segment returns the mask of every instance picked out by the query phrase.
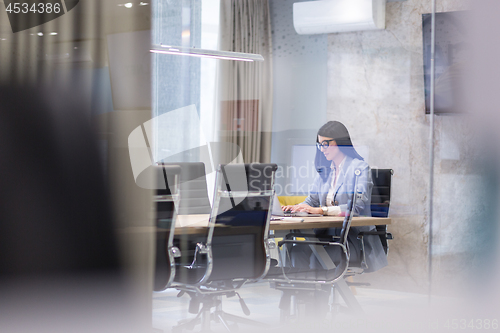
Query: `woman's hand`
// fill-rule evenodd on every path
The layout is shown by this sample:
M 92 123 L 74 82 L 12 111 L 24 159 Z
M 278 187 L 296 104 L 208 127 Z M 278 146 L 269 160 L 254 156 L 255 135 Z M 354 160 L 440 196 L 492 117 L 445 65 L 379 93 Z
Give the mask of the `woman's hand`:
M 285 206 L 281 206 L 282 211 L 286 212 L 287 211 L 293 211 L 293 207 L 294 209 L 295 205 L 287 205 Z
M 301 212 L 307 212 L 313 214 L 322 214 L 323 212 L 321 208 L 317 207 L 311 207 L 310 205 L 304 204 L 298 204 L 296 205 L 282 206 L 282 210 L 284 211 Z
M 296 205 L 296 210 L 294 211 L 302 212 L 306 212 L 312 214 L 323 214 L 323 210 L 319 207 L 312 207 L 306 204 L 298 204 L 300 205 Z

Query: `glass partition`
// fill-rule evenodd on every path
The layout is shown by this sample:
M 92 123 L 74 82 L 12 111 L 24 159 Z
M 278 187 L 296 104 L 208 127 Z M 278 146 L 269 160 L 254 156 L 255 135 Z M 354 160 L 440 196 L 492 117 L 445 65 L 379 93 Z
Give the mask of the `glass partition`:
M 51 0 L 47 1 L 3 1 L 0 5 L 0 107 L 2 171 L 0 193 L 1 246 L 0 273 L 2 298 L 0 307 L 10 311 L 0 311 L 2 332 L 31 331 L 61 332 L 74 330 L 89 331 L 142 331 L 151 326 L 151 304 L 153 245 L 152 190 L 137 187 L 131 167 L 128 138 L 133 129 L 151 118 L 151 68 L 149 59 L 151 10 L 149 1 L 132 2 L 106 1 Z
M 194 65 L 179 65 L 191 84 L 201 81 L 200 96 L 207 96 L 205 101 L 185 100 L 182 106 L 197 105 L 188 121 L 196 133 L 192 138 L 196 144 L 214 141 L 233 143 L 238 146 L 230 159 L 239 162 L 272 162 L 278 164 L 275 189 L 282 203 L 300 203 L 319 186 L 318 158 L 326 157 L 328 169 L 335 177 L 325 179 L 332 182 L 333 193 L 326 198 L 335 197 L 335 187 L 349 166 L 325 155 L 328 148 L 317 148 L 317 140 L 333 139 L 338 146 L 354 146 L 344 157 L 361 160 L 372 169 L 393 169 L 388 229 L 395 238 L 389 241 L 388 265 L 369 274 L 353 276 L 354 282 L 371 284 L 371 288 L 390 293 L 406 293 L 414 295 L 415 308 L 422 310 L 429 298 L 431 303 L 450 298 L 458 301 L 457 313 L 463 313 L 464 289 L 472 289 L 474 272 L 487 270 L 483 258 L 491 258 L 496 243 L 491 236 L 497 230 L 486 216 L 487 207 L 496 192 L 485 185 L 496 175 L 484 173 L 483 159 L 485 152 L 480 140 L 478 118 L 472 105 L 470 74 L 473 54 L 474 17 L 465 1 L 384 1 L 384 28 L 359 31 L 351 27 L 325 33 L 299 34 L 298 17 L 307 13 L 295 11 L 293 0 L 269 0 L 269 21 L 259 22 L 269 27 L 271 51 L 263 64 L 272 70 L 265 73 L 272 78 L 271 108 L 266 108 L 261 96 L 257 103 L 251 97 L 256 86 L 238 80 L 238 74 L 228 78 L 228 67 L 236 66 L 230 61 L 203 59 L 200 69 Z M 226 24 L 241 25 L 241 21 L 221 3 L 217 21 L 213 12 L 210 16 L 218 26 L 218 46 L 214 43 L 209 49 L 229 50 L 225 41 L 230 35 L 231 46 L 237 45 L 234 27 Z M 338 121 L 347 127 L 349 140 L 329 130 L 320 128 L 329 121 Z M 202 1 L 201 7 L 191 8 L 189 23 L 196 33 L 195 13 L 203 18 L 209 10 Z M 211 65 L 205 80 L 187 70 L 203 73 L 203 60 Z M 157 127 L 158 146 L 167 127 L 164 123 Z M 175 56 L 156 55 L 157 62 L 170 62 Z M 155 73 L 159 86 L 170 79 Z M 202 34 L 199 48 L 209 37 Z M 240 10 L 237 15 L 258 15 Z M 160 90 L 156 94 L 166 97 L 170 93 Z M 210 164 L 217 164 L 210 151 Z M 163 113 L 158 106 L 155 117 Z M 176 60 L 184 63 L 200 60 Z M 273 115 L 263 122 L 266 113 Z M 199 137 L 203 130 L 206 141 Z M 159 157 L 163 148 L 157 147 Z
M 98 284 L 110 289 L 109 298 L 134 321 L 128 329 L 150 327 L 153 313 L 153 324 L 166 330 L 189 315 L 187 297 L 176 299 L 171 289 L 151 297 L 154 250 L 154 213 L 152 183 L 147 174 L 156 163 L 185 163 L 196 171 L 179 180 L 181 189 L 201 191 L 203 206 L 197 217 L 210 214 L 216 169 L 220 163 L 277 163 L 275 190 L 283 207 L 306 203 L 311 211 L 341 219 L 348 195 L 356 192 L 363 200 L 358 214 L 370 219 L 376 173 L 370 170 L 393 169 L 391 184 L 380 203 L 388 207 L 388 253 L 370 240 L 363 253 L 370 257 L 364 274 L 356 274 L 346 280 L 357 285 L 355 297 L 368 316 L 366 320 L 346 318 L 341 312 L 329 312 L 324 332 L 338 325 L 362 330 L 395 328 L 404 330 L 455 329 L 495 329 L 498 318 L 498 229 L 498 58 L 497 15 L 500 6 L 493 1 L 473 3 L 459 0 L 353 0 L 305 1 L 288 0 L 76 1 L 49 1 L 51 13 L 33 12 L 21 20 L 23 6 L 9 0 L 0 5 L 0 56 L 1 112 L 0 219 L 2 223 L 0 267 L 16 267 L 0 271 L 0 278 L 26 277 L 20 267 L 38 268 L 28 277 L 37 283 L 54 273 L 53 290 L 62 305 L 50 312 L 55 322 L 67 303 L 60 272 L 77 278 L 102 273 L 106 262 L 114 279 L 89 279 L 82 289 L 102 301 Z M 270 324 L 278 323 L 281 292 L 262 282 L 241 291 L 245 297 L 256 297 L 265 310 L 251 309 Z M 350 171 L 361 169 L 365 178 L 359 189 L 348 188 Z M 373 230 L 370 224 L 352 233 L 352 253 L 362 254 L 357 232 Z M 341 297 L 331 298 L 332 310 L 347 305 Z M 23 305 L 30 304 L 31 291 L 20 293 Z M 109 240 L 103 250 L 96 250 L 100 235 Z M 48 327 L 53 331 L 66 330 L 75 322 L 69 319 L 67 326 Z M 75 262 L 88 264 L 85 271 L 73 270 Z M 71 309 L 91 311 L 92 307 L 85 304 Z M 64 254 L 78 253 L 80 259 L 67 259 Z M 13 290 L 23 291 L 23 285 L 12 282 Z M 105 212 L 95 219 L 94 212 Z

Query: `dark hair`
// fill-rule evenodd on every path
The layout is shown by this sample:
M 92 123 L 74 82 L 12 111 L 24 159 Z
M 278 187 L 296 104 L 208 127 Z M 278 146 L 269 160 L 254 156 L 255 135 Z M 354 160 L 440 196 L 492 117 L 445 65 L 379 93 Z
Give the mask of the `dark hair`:
M 345 155 L 355 159 L 364 160 L 357 152 L 353 146 L 347 128 L 341 123 L 337 121 L 329 121 L 319 129 L 316 138 L 316 142 L 318 142 L 318 135 L 334 139 L 341 152 Z M 326 181 L 331 171 L 331 161 L 328 161 L 321 151 L 317 148 L 315 160 L 315 168 L 323 180 Z

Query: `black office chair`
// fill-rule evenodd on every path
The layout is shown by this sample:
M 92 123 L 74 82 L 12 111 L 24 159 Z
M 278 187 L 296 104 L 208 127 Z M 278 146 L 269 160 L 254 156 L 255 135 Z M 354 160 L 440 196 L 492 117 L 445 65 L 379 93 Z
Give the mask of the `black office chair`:
M 181 162 L 177 163 L 160 163 L 158 164 L 167 166 L 172 165 L 179 166 L 181 170 L 179 182 L 180 186 L 179 189 L 180 199 L 177 213 L 181 215 L 194 214 L 209 214 L 211 210 L 210 202 L 209 202 L 206 179 L 205 166 L 203 162 Z
M 167 166 L 161 165 L 152 168 L 156 183 L 157 181 L 155 200 L 156 224 L 156 253 L 153 291 L 164 291 L 171 283 L 175 275 L 175 258 L 180 256 L 180 252 L 178 248 L 173 245 L 173 240 L 175 228 L 176 214 L 177 216 L 175 207 L 178 203 L 179 199 L 178 180 L 181 170 L 180 166 L 172 165 Z
M 299 316 L 305 316 L 299 309 L 300 303 L 306 307 L 310 307 L 308 315 L 321 315 L 325 313 L 319 314 L 323 309 L 317 306 L 321 302 L 316 302 L 315 297 L 319 297 L 323 294 L 324 297 L 328 297 L 329 291 L 334 283 L 342 278 L 348 269 L 349 257 L 348 235 L 353 215 L 351 212 L 356 203 L 357 198 L 357 194 L 353 192 L 351 200 L 348 203 L 347 208 L 339 236 L 329 236 L 329 239 L 318 239 L 315 235 L 305 234 L 298 231 L 294 231 L 286 235 L 284 240 L 280 241 L 278 245 L 280 252 L 284 251 L 289 252 L 289 245 L 309 245 L 318 256 L 327 255 L 326 264 L 323 268 L 311 269 L 307 267 L 287 267 L 283 264 L 279 267 L 271 267 L 266 277 L 271 283 L 271 287 L 283 291 L 283 295 L 280 302 L 280 311 L 281 321 L 285 322 L 289 321 L 292 310 L 292 296 L 299 300 L 295 303 L 295 313 L 299 313 Z M 332 263 L 324 247 L 336 247 L 341 249 L 338 261 Z M 354 188 L 357 188 L 358 180 L 361 172 L 357 169 L 355 173 Z M 281 257 L 288 257 L 286 252 L 285 255 L 281 254 Z M 305 236 L 305 240 L 299 239 Z
M 120 257 L 119 244 L 108 185 L 104 177 L 101 151 L 91 129 L 87 108 L 70 97 L 78 90 L 71 79 L 66 87 L 50 87 L 50 94 L 39 85 L 28 84 L 30 80 L 23 81 L 27 85 L 19 85 L 13 80 L 4 80 L 0 85 L 0 155 L 2 159 L 0 166 L 0 320 L 1 332 L 85 332 L 123 332 L 143 328 L 143 313 L 138 311 L 130 293 L 130 283 L 126 283 L 128 273 Z
M 189 311 L 197 314 L 195 318 L 180 323 L 172 329 L 177 332 L 186 329 L 191 329 L 200 322 L 204 331 L 209 331 L 211 319 L 221 323 L 230 331 L 230 322 L 257 325 L 263 325 L 258 322 L 226 313 L 222 309 L 222 296 L 238 296 L 244 313 L 249 316 L 250 312 L 236 290 L 246 283 L 259 280 L 266 274 L 270 264 L 268 237 L 271 205 L 274 194 L 274 177 L 277 166 L 273 164 L 236 164 L 232 165 L 221 165 L 218 170 L 213 208 L 210 215 L 209 225 L 204 241 L 197 242 L 192 261 L 186 261 L 184 253 L 177 264 L 177 273 L 174 279 L 174 287 L 191 297 Z

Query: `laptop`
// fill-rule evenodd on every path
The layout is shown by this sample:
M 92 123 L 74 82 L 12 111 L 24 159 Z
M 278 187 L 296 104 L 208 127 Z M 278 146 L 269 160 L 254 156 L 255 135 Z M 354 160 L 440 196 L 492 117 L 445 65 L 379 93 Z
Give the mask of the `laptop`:
M 313 214 L 305 212 L 286 213 L 281 209 L 281 205 L 278 199 L 278 197 L 275 193 L 272 208 L 272 216 L 281 217 L 317 217 L 324 216 L 321 214 Z

